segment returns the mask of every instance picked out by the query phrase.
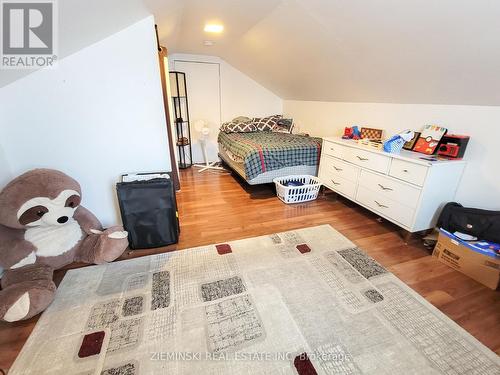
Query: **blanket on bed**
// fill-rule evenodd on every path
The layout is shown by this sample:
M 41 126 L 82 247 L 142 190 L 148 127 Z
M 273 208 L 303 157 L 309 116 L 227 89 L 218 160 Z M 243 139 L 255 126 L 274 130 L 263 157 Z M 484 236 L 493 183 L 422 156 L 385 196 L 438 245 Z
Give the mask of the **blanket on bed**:
M 244 161 L 246 179 L 250 180 L 265 172 L 288 167 L 301 165 L 314 166 L 319 164 L 320 155 L 322 142 L 321 138 L 309 137 L 285 133 L 265 132 L 237 133 L 228 133 L 220 132 L 218 138 L 218 143 L 223 147 L 225 151 Z

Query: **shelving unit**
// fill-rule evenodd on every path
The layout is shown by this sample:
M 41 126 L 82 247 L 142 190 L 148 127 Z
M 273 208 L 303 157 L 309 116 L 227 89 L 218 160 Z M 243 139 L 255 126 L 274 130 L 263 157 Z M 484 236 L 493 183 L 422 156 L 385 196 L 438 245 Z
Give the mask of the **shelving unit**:
M 179 169 L 185 169 L 192 166 L 192 149 L 190 127 L 189 112 L 188 99 L 185 73 L 176 71 L 169 72 L 171 88 L 171 95 L 173 103 L 174 118 L 176 133 L 176 141 Z

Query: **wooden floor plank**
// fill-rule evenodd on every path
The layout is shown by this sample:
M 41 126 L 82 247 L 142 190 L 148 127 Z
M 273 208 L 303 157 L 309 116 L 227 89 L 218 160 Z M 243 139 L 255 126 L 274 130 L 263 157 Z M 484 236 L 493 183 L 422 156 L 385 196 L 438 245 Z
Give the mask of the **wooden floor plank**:
M 126 259 L 168 251 L 252 237 L 277 232 L 324 224 L 329 224 L 351 240 L 433 304 L 495 352 L 500 353 L 500 293 L 487 288 L 432 258 L 429 251 L 417 239 L 406 245 L 400 235 L 400 229 L 392 224 L 379 219 L 376 215 L 343 198 L 331 193 L 323 194 L 315 201 L 296 205 L 287 205 L 277 199 L 272 185 L 250 186 L 227 173 L 212 171 L 198 173 L 195 168 L 181 171 L 181 192 L 177 195 L 181 225 L 181 235 L 179 244 L 162 248 L 137 251 L 128 251 L 119 259 Z M 8 370 L 39 318 L 35 317 L 29 320 L 12 324 L 0 323 L 0 368 Z M 65 270 L 55 272 L 56 281 L 63 277 Z M 81 266 L 76 264 L 66 268 Z

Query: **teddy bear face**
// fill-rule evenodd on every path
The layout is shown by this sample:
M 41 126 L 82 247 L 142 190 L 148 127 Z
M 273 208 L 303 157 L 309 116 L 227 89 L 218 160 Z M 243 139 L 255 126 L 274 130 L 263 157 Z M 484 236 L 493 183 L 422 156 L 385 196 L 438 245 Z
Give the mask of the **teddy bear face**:
M 81 195 L 81 187 L 74 179 L 59 171 L 47 169 L 34 169 L 14 179 L 0 192 L 0 224 L 7 227 L 17 229 L 26 229 L 43 226 L 61 226 L 70 221 L 76 209 L 80 203 Z
M 63 190 L 56 198 L 52 199 L 45 197 L 36 197 L 29 200 L 23 204 L 17 213 L 18 220 L 21 225 L 29 227 L 42 226 L 61 226 L 66 224 L 72 218 L 75 211 L 81 201 L 80 195 L 77 191 L 69 189 L 70 190 Z

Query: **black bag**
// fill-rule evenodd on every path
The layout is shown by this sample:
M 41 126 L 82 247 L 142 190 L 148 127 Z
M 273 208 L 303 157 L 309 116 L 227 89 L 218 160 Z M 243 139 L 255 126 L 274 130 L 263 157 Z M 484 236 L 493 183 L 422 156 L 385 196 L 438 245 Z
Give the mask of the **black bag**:
M 129 245 L 131 249 L 141 249 L 159 247 L 164 246 L 178 242 L 179 234 L 179 226 L 176 202 L 172 179 L 153 179 L 148 181 L 143 181 L 125 182 L 117 183 L 117 190 L 120 209 L 124 228 L 128 231 Z
M 437 226 L 446 230 L 451 233 L 458 232 L 474 236 L 481 240 L 500 243 L 500 211 L 491 211 L 473 208 L 467 208 L 458 203 L 450 202 L 445 205 L 438 220 Z

